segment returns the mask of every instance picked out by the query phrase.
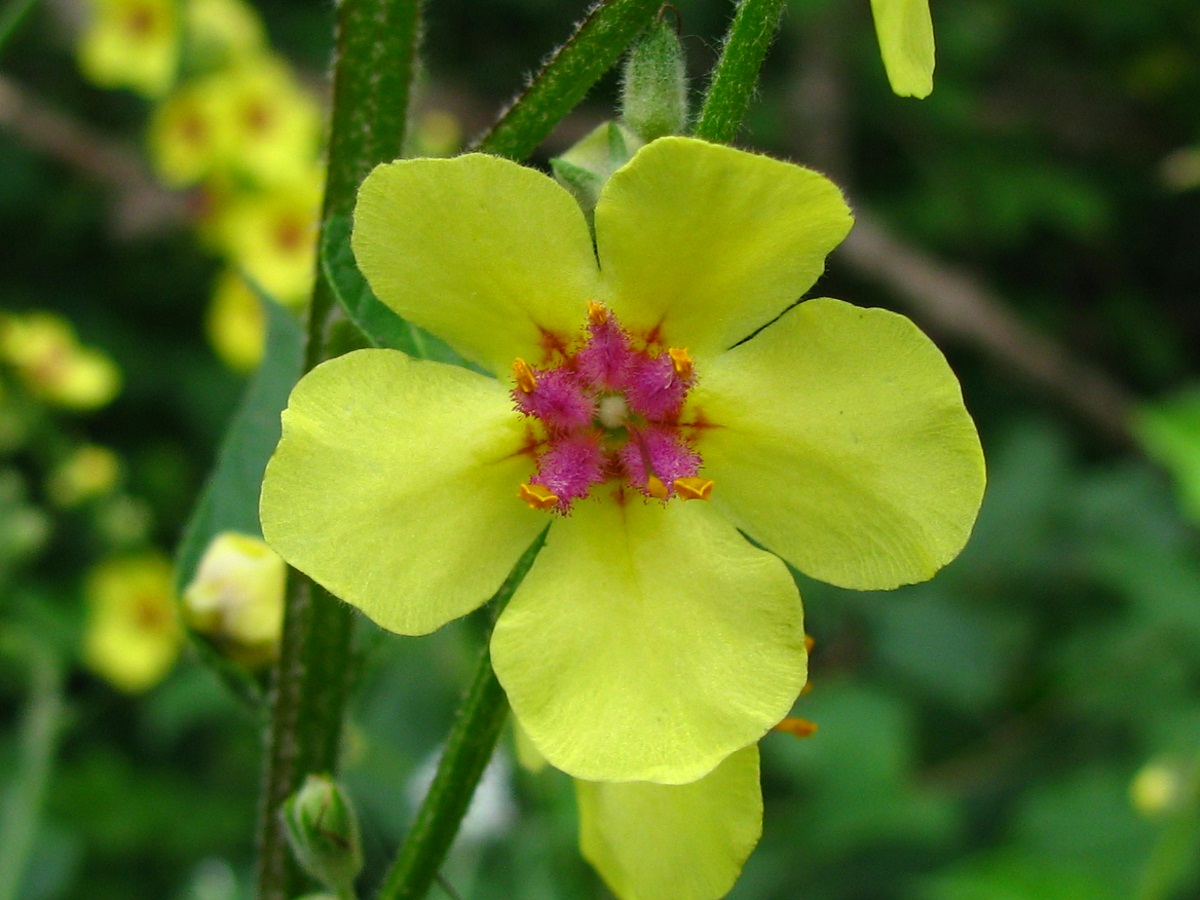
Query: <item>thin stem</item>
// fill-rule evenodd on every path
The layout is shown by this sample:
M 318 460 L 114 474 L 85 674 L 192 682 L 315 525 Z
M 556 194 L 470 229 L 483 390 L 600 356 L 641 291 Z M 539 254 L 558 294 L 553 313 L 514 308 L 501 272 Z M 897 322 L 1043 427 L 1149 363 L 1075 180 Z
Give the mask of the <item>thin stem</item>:
M 736 136 L 755 90 L 760 70 L 779 26 L 786 0 L 740 0 L 736 13 L 727 33 L 720 57 L 713 72 L 698 122 L 694 130 L 695 136 L 711 141 L 724 143 L 732 141 Z
M 477 785 L 492 754 L 508 713 L 506 697 L 493 671 L 486 643 L 474 679 L 458 710 L 434 779 L 402 847 L 386 876 L 378 896 L 379 900 L 416 900 L 424 895 L 438 877 L 439 868 L 455 837 Z M 492 600 L 493 615 L 498 615 L 524 578 L 546 539 L 544 530 L 521 558 Z
M 650 22 L 661 6 L 661 0 L 604 0 L 592 8 L 567 41 L 553 55 L 526 89 L 503 114 L 487 134 L 477 142 L 474 149 L 518 160 L 526 159 L 550 133 L 556 124 L 577 105 L 600 77 L 614 65 L 631 42 Z
M 62 673 L 58 663 L 36 646 L 22 648 L 30 663 L 30 695 L 21 728 L 18 761 L 12 773 L 13 779 L 0 821 L 0 900 L 16 900 L 37 830 L 42 800 L 52 764 L 63 714 Z
M 290 854 L 279 813 L 281 805 L 309 773 L 337 771 L 342 724 L 352 666 L 353 611 L 297 571 L 289 571 L 280 655 L 272 675 L 272 705 L 259 817 L 258 897 L 262 900 L 283 900 L 301 891 L 305 879 Z M 331 126 L 323 222 L 333 215 L 347 215 L 353 210 L 357 186 L 373 166 L 401 155 L 420 29 L 421 0 L 342 0 L 338 8 Z M 310 306 L 304 370 L 309 371 L 328 356 L 327 335 L 336 310 L 334 294 L 325 278 L 319 273 Z

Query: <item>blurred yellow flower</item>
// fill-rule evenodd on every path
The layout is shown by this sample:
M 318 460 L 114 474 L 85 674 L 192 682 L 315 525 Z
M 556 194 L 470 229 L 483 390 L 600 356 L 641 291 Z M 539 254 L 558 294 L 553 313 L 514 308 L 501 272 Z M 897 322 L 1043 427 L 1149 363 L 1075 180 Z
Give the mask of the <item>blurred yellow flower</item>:
M 235 63 L 264 51 L 266 45 L 265 34 L 261 21 L 253 8 L 238 0 L 188 0 L 184 10 L 187 47 L 190 59 L 201 69 L 210 69 Z
M 101 352 L 80 346 L 69 322 L 58 315 L 42 312 L 0 317 L 0 359 L 13 366 L 26 388 L 36 397 L 54 405 L 77 410 L 87 410 L 102 407 L 116 397 L 120 387 L 120 374 L 114 363 Z
M 138 555 L 107 560 L 94 568 L 87 579 L 85 589 L 88 612 L 83 651 L 85 664 L 121 690 L 132 692 L 144 691 L 163 678 L 177 658 L 182 635 L 177 619 L 173 586 L 173 566 L 164 555 L 156 551 L 149 551 Z
M 206 318 L 206 333 L 218 357 L 227 365 L 236 371 L 247 372 L 256 368 L 261 360 L 265 344 L 266 328 L 265 314 L 258 298 L 240 274 L 232 269 L 225 271 L 218 277 Z
M 308 299 L 315 270 L 317 223 L 322 187 L 321 172 L 311 166 L 302 179 L 268 191 L 236 193 L 216 215 L 215 231 L 222 254 L 274 299 L 288 306 L 300 306 Z
M 62 507 L 76 506 L 88 500 L 105 495 L 114 488 L 120 476 L 120 461 L 114 452 L 102 446 L 86 444 L 75 449 L 51 474 L 47 483 L 47 492 L 53 502 Z
M 223 166 L 231 141 L 229 117 L 225 113 L 221 94 L 222 82 L 214 76 L 192 80 L 176 91 L 156 108 L 151 118 L 148 135 L 148 149 L 157 175 L 170 187 L 183 187 L 202 181 Z
M 233 659 L 251 666 L 261 665 L 273 659 L 277 652 L 282 626 L 285 568 L 283 560 L 258 537 L 226 531 L 216 536 L 205 551 L 193 580 L 183 592 L 184 619 L 195 630 L 209 637 Z
M 91 20 L 80 40 L 78 50 L 80 67 L 85 77 L 101 87 L 110 88 L 127 87 L 147 97 L 159 97 L 169 89 L 175 77 L 179 54 L 179 23 L 176 0 L 90 0 Z

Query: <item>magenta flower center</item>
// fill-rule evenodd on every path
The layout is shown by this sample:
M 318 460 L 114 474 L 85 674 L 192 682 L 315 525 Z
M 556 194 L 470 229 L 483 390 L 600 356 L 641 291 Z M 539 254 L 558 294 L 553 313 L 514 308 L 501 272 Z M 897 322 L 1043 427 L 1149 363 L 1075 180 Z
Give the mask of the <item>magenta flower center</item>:
M 600 485 L 613 484 L 620 500 L 627 488 L 653 499 L 708 499 L 713 482 L 697 476 L 703 462 L 693 446 L 692 427 L 680 422 L 686 396 L 695 381 L 692 361 L 685 348 L 669 348 L 662 352 L 652 352 L 657 342 L 633 339 L 604 306 L 593 302 L 588 306 L 588 324 L 580 340 L 556 350 L 552 366 L 533 367 L 519 357 L 513 364 L 516 386 L 511 393 L 518 411 L 531 420 L 530 451 L 536 458 L 536 472 L 520 489 L 519 496 L 533 508 L 568 513 L 575 501 L 585 498 Z

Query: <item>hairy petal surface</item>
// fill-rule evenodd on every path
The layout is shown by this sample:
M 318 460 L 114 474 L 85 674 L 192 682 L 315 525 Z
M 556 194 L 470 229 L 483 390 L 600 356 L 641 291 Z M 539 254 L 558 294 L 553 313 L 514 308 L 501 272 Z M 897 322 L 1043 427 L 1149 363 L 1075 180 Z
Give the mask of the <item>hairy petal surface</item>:
M 756 745 L 735 752 L 704 778 L 685 785 L 663 785 L 645 782 L 613 783 L 575 781 L 579 811 L 581 852 L 621 900 L 655 900 L 666 896 L 678 900 L 714 900 L 729 892 L 761 834 L 763 806 L 759 778 L 759 753 Z
M 303 378 L 296 387 L 283 414 L 283 436 L 265 471 L 260 510 L 265 539 L 286 560 L 388 630 L 404 634 L 425 634 L 483 604 L 499 587 L 511 568 L 547 522 L 515 498 L 516 486 L 529 474 L 530 459 L 518 452 L 525 438 L 504 388 L 494 380 L 455 366 L 413 360 L 397 350 L 363 350 L 323 363 Z
M 933 28 L 928 0 L 870 0 L 882 58 L 891 87 L 897 95 L 925 98 L 932 92 L 935 61 L 935 49 Z
M 739 528 L 808 575 L 846 588 L 886 589 L 927 579 L 959 553 L 971 531 L 982 497 L 985 480 L 983 456 L 974 425 L 964 406 L 958 382 L 937 347 L 905 317 L 880 309 L 864 309 L 832 299 L 816 299 L 799 305 L 752 339 L 710 363 L 692 395 L 695 406 L 714 427 L 704 430 L 697 445 L 705 461 L 704 475 L 716 481 L 712 502 Z
M 506 373 L 517 355 L 537 365 L 545 334 L 574 336 L 585 318 L 587 300 L 601 300 L 597 267 L 586 222 L 577 202 L 548 176 L 507 160 L 477 153 L 449 159 L 401 160 L 376 167 L 359 189 L 351 246 L 359 266 L 377 297 L 401 316 L 437 335 L 468 359 L 497 374 Z
M 753 743 L 786 714 L 807 676 L 800 597 L 786 568 L 777 558 L 754 547 L 702 502 L 661 504 L 629 494 L 623 505 L 609 499 L 579 504 L 570 517 L 555 524 L 538 559 L 498 621 L 491 642 L 493 664 L 519 722 L 551 764 L 573 776 L 590 780 L 686 783 L 705 775 L 729 754 Z
M 825 257 L 847 235 L 853 221 L 839 188 L 819 173 L 778 160 L 690 138 L 674 137 L 658 139 L 640 150 L 605 186 L 595 212 L 596 237 L 603 277 L 611 285 L 612 307 L 625 327 L 646 332 L 660 324 L 671 345 L 688 347 L 694 356 L 706 356 L 728 348 L 772 319 L 809 289 L 823 271 Z

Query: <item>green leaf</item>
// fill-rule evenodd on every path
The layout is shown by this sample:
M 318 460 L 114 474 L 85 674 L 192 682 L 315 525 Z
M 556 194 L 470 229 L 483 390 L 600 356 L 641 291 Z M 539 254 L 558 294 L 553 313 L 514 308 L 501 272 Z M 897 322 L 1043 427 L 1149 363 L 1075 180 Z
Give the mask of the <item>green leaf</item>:
M 264 359 L 252 379 L 223 440 L 213 472 L 189 520 L 176 555 L 176 592 L 180 595 L 193 578 L 203 553 L 214 536 L 227 530 L 260 536 L 258 501 L 264 469 L 281 433 L 280 414 L 302 370 L 303 328 L 291 313 L 258 291 L 267 314 L 268 330 Z M 199 657 L 241 698 L 257 704 L 262 692 L 251 674 L 216 651 L 202 636 L 192 635 Z
M 350 245 L 352 221 L 349 216 L 333 215 L 326 220 L 322 233 L 320 259 L 323 273 L 341 306 L 351 320 L 375 346 L 401 350 L 415 357 L 466 366 L 465 361 L 446 344 L 422 329 L 406 321 L 377 299 L 356 265 Z

